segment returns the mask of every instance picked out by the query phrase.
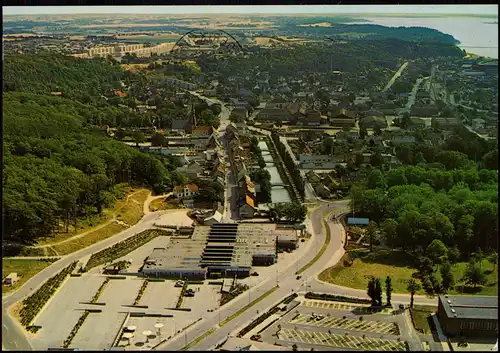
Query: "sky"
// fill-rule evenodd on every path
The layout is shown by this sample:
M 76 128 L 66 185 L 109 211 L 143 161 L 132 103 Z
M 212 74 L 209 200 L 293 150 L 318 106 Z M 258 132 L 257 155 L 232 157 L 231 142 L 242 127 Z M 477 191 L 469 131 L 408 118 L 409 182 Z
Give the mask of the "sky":
M 114 14 L 204 14 L 219 13 L 234 14 L 239 13 L 286 14 L 302 14 L 306 13 L 321 14 L 339 14 L 382 13 L 437 14 L 465 14 L 476 15 L 485 14 L 498 16 L 498 6 L 494 5 L 357 5 L 298 5 L 276 6 L 250 6 L 246 5 L 236 6 L 209 6 L 23 6 L 2 6 L 3 15 L 25 15 L 90 14 Z

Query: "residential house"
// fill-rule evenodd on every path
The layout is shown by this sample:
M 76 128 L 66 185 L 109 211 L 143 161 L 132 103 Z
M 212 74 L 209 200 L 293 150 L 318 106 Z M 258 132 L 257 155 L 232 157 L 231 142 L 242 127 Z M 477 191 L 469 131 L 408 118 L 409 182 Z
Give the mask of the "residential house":
M 208 226 L 215 224 L 221 223 L 222 222 L 223 214 L 216 210 L 213 215 L 203 220 L 203 225 Z
M 298 135 L 299 139 L 300 139 L 307 142 L 322 138 L 324 134 L 324 132 L 320 130 L 300 130 L 298 133 Z
M 355 119 L 346 119 L 330 118 L 329 121 L 330 125 L 334 127 L 341 128 L 347 127 L 352 128 L 356 127 L 355 126 Z
M 454 118 L 452 118 L 434 117 L 433 119 L 432 117 L 432 125 L 434 128 L 445 129 L 451 130 L 462 125 L 460 119 Z
M 196 195 L 199 189 L 197 185 L 193 184 L 186 184 L 188 185 L 179 186 L 175 186 L 173 192 L 174 195 L 178 198 L 183 198 L 190 197 Z
M 349 139 L 353 139 L 355 140 L 359 139 L 359 132 L 355 131 L 340 131 L 335 134 L 336 139 L 340 141 L 344 140 L 345 141 Z
M 320 183 L 316 186 L 315 190 L 316 194 L 322 198 L 330 198 L 331 196 L 331 192 L 328 187 L 327 187 L 321 183 Z
M 424 119 L 419 117 L 410 117 L 409 119 L 409 123 L 408 128 L 411 130 L 415 130 L 422 129 L 426 127 L 426 123 Z
M 213 127 L 209 126 L 198 126 L 192 130 L 192 135 L 195 136 L 210 136 L 214 131 Z
M 12 285 L 16 283 L 19 279 L 17 273 L 11 273 L 5 277 L 3 281 L 4 284 L 8 285 Z
M 428 105 L 427 106 L 417 107 L 412 107 L 410 113 L 411 115 L 416 116 L 423 117 L 434 116 L 438 115 L 439 111 L 438 107 Z
M 319 111 L 310 111 L 304 116 L 299 116 L 297 124 L 299 124 L 305 126 L 317 126 L 321 125 L 321 121 L 322 119 L 321 115 Z
M 411 136 L 398 134 L 398 135 L 393 136 L 391 140 L 392 144 L 396 146 L 398 145 L 405 144 L 411 144 L 416 142 L 416 140 L 414 136 Z
M 360 119 L 359 124 L 362 127 L 372 129 L 380 128 L 381 129 L 387 128 L 387 122 L 385 118 L 374 116 L 367 116 L 367 117 Z
M 249 195 L 246 195 L 244 199 L 240 204 L 239 209 L 239 214 L 241 218 L 253 218 L 256 210 L 255 206 L 254 201 Z
M 242 107 L 235 107 L 231 112 L 230 116 L 233 117 L 237 118 L 239 120 L 245 121 L 248 117 L 248 111 L 246 108 Z
M 171 128 L 172 130 L 182 134 L 186 133 L 190 134 L 192 132 L 193 128 L 193 124 L 191 123 L 191 119 L 173 119 L 171 123 Z
M 202 174 L 205 169 L 204 167 L 200 165 L 201 164 L 196 161 L 190 161 L 189 164 L 181 167 L 176 168 L 177 172 L 185 174 L 190 177 L 198 177 L 199 174 Z

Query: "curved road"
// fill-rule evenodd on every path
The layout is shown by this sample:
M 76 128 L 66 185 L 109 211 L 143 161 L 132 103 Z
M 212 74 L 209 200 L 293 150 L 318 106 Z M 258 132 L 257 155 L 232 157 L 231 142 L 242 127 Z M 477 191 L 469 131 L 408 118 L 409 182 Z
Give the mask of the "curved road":
M 2 298 L 2 342 L 7 350 L 33 350 L 25 336 L 19 323 L 9 316 L 7 312 L 8 308 L 17 302 L 30 294 L 44 283 L 48 279 L 56 274 L 71 263 L 91 254 L 101 250 L 147 229 L 152 228 L 155 221 L 158 217 L 165 213 L 165 211 L 147 213 L 137 224 L 108 239 L 63 257 L 59 260 L 35 275 L 16 291 Z

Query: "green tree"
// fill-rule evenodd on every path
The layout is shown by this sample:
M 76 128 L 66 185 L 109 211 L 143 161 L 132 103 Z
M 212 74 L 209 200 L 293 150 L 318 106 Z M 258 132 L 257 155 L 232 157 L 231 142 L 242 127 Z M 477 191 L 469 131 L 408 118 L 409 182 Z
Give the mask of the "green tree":
M 163 134 L 159 133 L 154 133 L 151 137 L 151 145 L 154 146 L 166 146 L 168 142 L 166 138 Z
M 387 185 L 384 175 L 380 169 L 376 168 L 370 172 L 367 182 L 367 187 L 370 189 L 380 188 L 384 189 L 388 186 Z
M 384 164 L 384 160 L 381 153 L 377 151 L 370 156 L 370 164 L 375 167 L 381 166 Z
M 472 262 L 467 265 L 464 275 L 463 279 L 466 284 L 472 284 L 475 289 L 478 285 L 482 285 L 486 284 L 487 279 L 485 274 L 478 263 L 476 262 Z
M 364 140 L 368 135 L 367 130 L 367 129 L 363 127 L 362 129 L 361 127 L 359 133 L 360 139 Z
M 382 232 L 386 245 L 390 246 L 394 249 L 397 243 L 397 230 L 398 224 L 394 219 L 388 218 L 383 221 L 381 226 Z
M 378 306 L 382 306 L 382 287 L 381 282 L 379 278 L 375 278 L 375 298 Z
M 385 280 L 385 285 L 387 301 L 387 305 L 391 306 L 391 302 L 392 290 L 393 290 L 392 285 L 392 281 L 390 276 L 387 276 Z
M 145 136 L 142 132 L 138 131 L 135 131 L 133 135 L 134 141 L 136 144 L 136 148 L 137 146 L 138 148 L 140 143 L 144 143 L 146 140 Z
M 372 276 L 369 280 L 368 283 L 367 295 L 371 298 L 372 306 L 375 306 L 377 302 L 377 295 L 375 286 L 375 277 Z
M 498 253 L 496 251 L 492 251 L 494 252 L 490 255 L 489 260 L 493 265 L 493 272 L 495 271 L 497 263 L 498 263 Z
M 365 234 L 369 241 L 370 251 L 371 253 L 373 250 L 373 243 L 376 238 L 377 228 L 377 226 L 375 222 L 374 221 L 370 221 L 366 229 Z
M 407 290 L 410 294 L 410 308 L 413 308 L 414 301 L 414 297 L 415 293 L 419 291 L 421 289 L 421 285 L 413 278 L 412 278 L 407 281 Z
M 448 250 L 445 244 L 441 241 L 437 239 L 434 239 L 429 245 L 427 248 L 426 253 L 431 259 L 434 263 L 438 264 L 442 262 L 443 258 L 445 258 L 448 252 Z
M 441 265 L 440 270 L 442 280 L 441 284 L 444 290 L 447 291 L 454 285 L 454 278 L 451 265 L 449 262 L 445 262 Z
M 487 153 L 482 157 L 482 163 L 484 168 L 492 170 L 498 170 L 498 149 L 494 149 Z

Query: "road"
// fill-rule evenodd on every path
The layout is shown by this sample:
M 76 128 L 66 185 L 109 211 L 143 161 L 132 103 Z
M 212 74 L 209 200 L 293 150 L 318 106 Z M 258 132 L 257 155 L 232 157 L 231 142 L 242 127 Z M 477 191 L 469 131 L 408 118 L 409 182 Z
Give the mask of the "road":
M 33 292 L 51 277 L 55 275 L 71 263 L 123 240 L 152 227 L 156 219 L 166 211 L 150 212 L 144 216 L 139 223 L 110 238 L 78 251 L 65 256 L 44 269 L 35 275 L 16 291 L 2 298 L 2 340 L 7 350 L 31 350 L 31 346 L 24 335 L 23 330 L 18 323 L 8 315 L 7 311 L 10 306 L 21 300 Z
M 406 62 L 401 65 L 401 66 L 388 83 L 382 91 L 383 92 L 387 92 L 394 83 L 397 78 L 400 77 L 404 69 L 408 66 L 408 62 Z
M 405 107 L 402 111 L 403 113 L 406 112 L 410 113 L 411 108 L 415 102 L 418 90 L 419 90 L 420 86 L 423 82 L 429 78 L 430 77 L 424 77 L 426 78 L 421 78 L 417 79 L 415 84 L 409 96 L 408 101 Z

